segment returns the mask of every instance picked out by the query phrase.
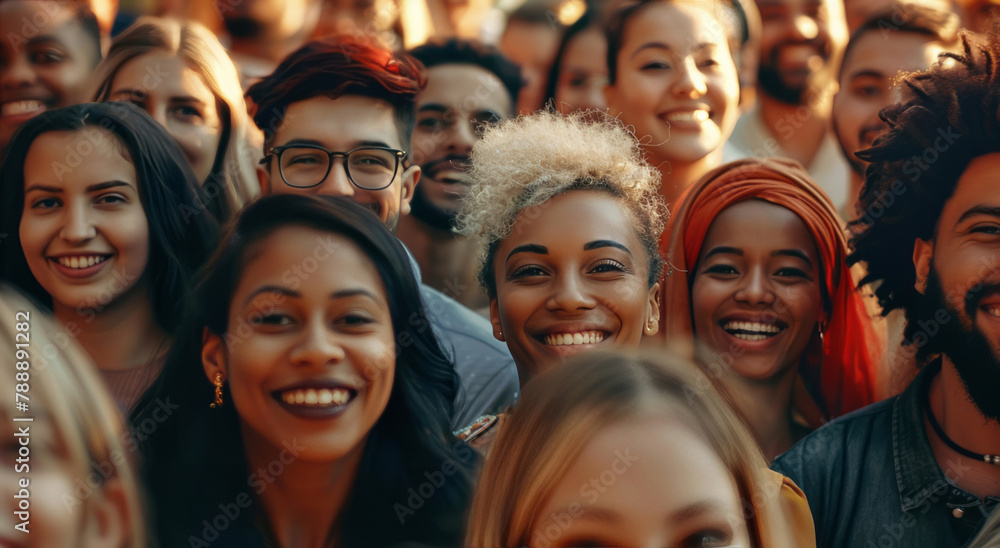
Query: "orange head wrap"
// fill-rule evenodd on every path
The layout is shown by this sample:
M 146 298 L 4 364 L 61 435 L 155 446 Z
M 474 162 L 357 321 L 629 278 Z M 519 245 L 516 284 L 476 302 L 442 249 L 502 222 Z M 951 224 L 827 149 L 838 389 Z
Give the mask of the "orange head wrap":
M 821 395 L 828 418 L 849 412 L 875 401 L 874 361 L 877 343 L 864 302 L 846 261 L 847 247 L 843 225 L 829 198 L 796 162 L 776 159 L 746 159 L 720 166 L 707 174 L 687 191 L 673 217 L 665 272 L 661 316 L 667 339 L 689 339 L 693 333 L 690 282 L 706 235 L 713 220 L 725 209 L 734 204 L 752 199 L 764 200 L 791 210 L 806 224 L 815 241 L 821 261 L 821 275 L 829 300 L 828 321 L 824 333 L 821 363 L 800 362 L 802 378 L 820 385 L 808 387 L 814 395 Z

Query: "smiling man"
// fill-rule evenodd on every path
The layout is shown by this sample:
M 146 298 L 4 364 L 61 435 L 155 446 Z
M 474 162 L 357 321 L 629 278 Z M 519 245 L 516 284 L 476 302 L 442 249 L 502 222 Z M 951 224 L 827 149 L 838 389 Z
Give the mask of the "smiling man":
M 348 197 L 370 209 L 394 233 L 401 217 L 410 213 L 414 189 L 421 176 L 421 167 L 410 161 L 411 139 L 415 117 L 415 98 L 425 83 L 424 67 L 410 55 L 395 53 L 362 37 L 340 36 L 306 44 L 283 61 L 274 72 L 250 88 L 246 94 L 256 105 L 254 121 L 265 134 L 264 155 L 258 174 L 264 194 L 290 193 Z M 513 360 L 504 345 L 493 339 L 490 324 L 460 303 L 427 285 L 421 284 L 421 294 L 436 335 L 453 358 L 462 389 L 454 410 L 453 425 L 456 429 L 472 423 L 477 417 L 501 410 L 514 402 L 519 386 Z M 414 269 L 419 283 L 421 275 L 414 261 Z
M 462 198 L 467 194 L 470 183 L 467 174 L 472 148 L 487 126 L 511 116 L 522 84 L 520 68 L 494 48 L 470 41 L 452 39 L 426 44 L 412 50 L 411 54 L 427 67 L 427 86 L 416 96 L 416 123 L 412 137 L 414 162 L 422 167 L 421 183 L 414 189 L 411 215 L 401 217 L 398 236 L 414 254 L 426 283 L 472 308 L 486 307 L 488 303 L 476 280 L 474 256 L 478 248 L 478 241 L 456 234 L 452 229 Z
M 873 285 L 885 314 L 901 308 L 907 319 L 904 348 L 924 364 L 918 376 L 900 396 L 862 409 L 811 434 L 776 461 L 773 467 L 795 481 L 806 493 L 816 523 L 818 546 L 933 546 L 942 548 L 964 546 L 1000 502 L 1000 178 L 1000 38 L 994 33 L 988 38 L 962 35 L 962 55 L 952 55 L 952 61 L 906 77 L 903 84 L 911 91 L 903 101 L 883 111 L 891 131 L 874 146 L 858 155 L 870 164 L 860 205 L 871 214 L 858 222 L 853 261 L 867 263 L 869 275 L 862 282 Z
M 0 3 L 0 115 L 0 160 L 12 136 L 23 122 L 45 111 L 72 105 L 86 101 L 88 78 L 101 59 L 101 39 L 97 20 L 85 3 L 42 0 L 6 0 Z

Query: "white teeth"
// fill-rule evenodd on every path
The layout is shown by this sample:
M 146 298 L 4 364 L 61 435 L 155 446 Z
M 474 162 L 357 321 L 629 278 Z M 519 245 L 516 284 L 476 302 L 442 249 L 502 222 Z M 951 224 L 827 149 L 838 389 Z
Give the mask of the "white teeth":
M 14 101 L 3 104 L 0 113 L 5 116 L 19 115 L 42 110 L 44 107 L 41 102 L 34 100 L 23 100 L 19 101 Z
M 288 404 L 321 407 L 333 405 L 340 406 L 346 404 L 350 398 L 350 392 L 345 388 L 324 389 L 303 389 L 291 390 L 281 393 L 281 400 Z
M 731 321 L 726 323 L 722 326 L 724 330 L 728 331 L 736 337 L 747 340 L 761 340 L 780 332 L 782 329 L 775 325 L 756 322 L 749 322 Z M 738 330 L 740 333 L 731 333 Z M 746 338 L 749 337 L 758 337 L 762 338 Z
M 87 256 L 60 257 L 55 260 L 60 264 L 67 268 L 80 269 L 89 267 L 105 261 L 107 257 L 93 255 Z
M 545 344 L 553 346 L 562 346 L 586 344 L 593 344 L 600 343 L 604 337 L 604 333 L 597 331 L 582 332 L 559 334 L 550 334 L 545 336 Z
M 675 112 L 671 113 L 666 117 L 667 121 L 684 122 L 703 122 L 709 119 L 709 112 L 706 110 L 700 110 Z

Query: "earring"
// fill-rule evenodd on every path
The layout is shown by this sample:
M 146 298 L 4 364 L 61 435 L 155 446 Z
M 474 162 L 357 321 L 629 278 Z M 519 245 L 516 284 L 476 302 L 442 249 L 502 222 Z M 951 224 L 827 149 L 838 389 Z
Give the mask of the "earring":
M 817 329 L 821 343 L 821 344 L 825 344 L 824 337 L 825 325 L 821 322 L 817 324 Z
M 650 321 L 645 325 L 645 331 L 647 335 L 651 335 L 653 332 L 653 323 L 654 322 Z
M 221 373 L 217 373 L 214 380 L 215 389 L 214 402 L 210 404 L 210 408 L 218 408 L 222 406 L 223 402 L 222 395 L 222 391 L 223 379 Z

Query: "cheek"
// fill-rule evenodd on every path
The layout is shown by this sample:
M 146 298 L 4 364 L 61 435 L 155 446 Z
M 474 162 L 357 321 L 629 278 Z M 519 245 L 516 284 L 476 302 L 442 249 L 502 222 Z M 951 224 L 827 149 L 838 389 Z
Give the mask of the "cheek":
M 699 326 L 710 325 L 714 312 L 726 297 L 729 293 L 715 281 L 701 277 L 695 277 L 691 292 L 692 318 L 696 331 Z

